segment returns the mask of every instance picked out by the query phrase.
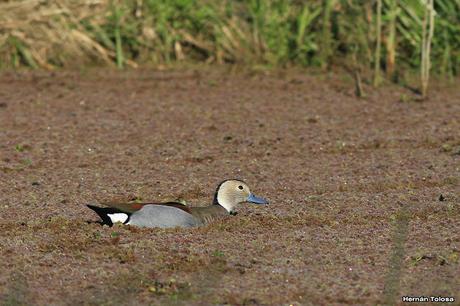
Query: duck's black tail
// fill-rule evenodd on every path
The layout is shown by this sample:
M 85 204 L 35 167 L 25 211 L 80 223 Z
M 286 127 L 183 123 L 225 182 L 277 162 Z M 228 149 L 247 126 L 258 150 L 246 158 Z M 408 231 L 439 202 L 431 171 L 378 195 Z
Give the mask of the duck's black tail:
M 102 220 L 101 224 L 111 226 L 113 226 L 113 223 L 121 221 L 126 224 L 129 220 L 129 214 L 126 213 L 119 210 L 115 208 L 107 207 L 100 207 L 88 204 L 87 207 L 96 212 L 101 219 Z M 126 215 L 126 220 L 121 220 L 117 218 L 114 217 L 118 215 L 121 214 Z

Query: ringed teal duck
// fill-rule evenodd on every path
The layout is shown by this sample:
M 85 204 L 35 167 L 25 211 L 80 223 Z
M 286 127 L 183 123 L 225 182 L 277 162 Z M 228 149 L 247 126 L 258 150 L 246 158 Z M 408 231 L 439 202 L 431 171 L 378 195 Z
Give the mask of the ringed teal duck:
M 110 203 L 104 204 L 108 207 L 100 207 L 92 205 L 86 205 L 96 212 L 102 220 L 102 223 L 111 226 L 117 222 L 142 227 L 158 227 L 162 228 L 181 227 L 191 227 L 200 226 L 209 223 L 214 220 L 230 214 L 235 215 L 235 209 L 240 203 L 247 202 L 257 204 L 268 204 L 268 201 L 252 194 L 246 183 L 240 180 L 232 179 L 221 182 L 217 187 L 212 205 L 204 207 L 192 207 L 186 206 L 178 202 L 152 203 Z

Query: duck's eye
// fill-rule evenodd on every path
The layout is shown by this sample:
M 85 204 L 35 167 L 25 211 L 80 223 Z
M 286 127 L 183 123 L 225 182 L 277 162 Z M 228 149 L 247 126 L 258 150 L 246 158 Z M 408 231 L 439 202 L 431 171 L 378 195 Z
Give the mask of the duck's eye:
M 237 187 L 241 190 L 243 190 L 243 186 L 241 185 L 240 185 Z

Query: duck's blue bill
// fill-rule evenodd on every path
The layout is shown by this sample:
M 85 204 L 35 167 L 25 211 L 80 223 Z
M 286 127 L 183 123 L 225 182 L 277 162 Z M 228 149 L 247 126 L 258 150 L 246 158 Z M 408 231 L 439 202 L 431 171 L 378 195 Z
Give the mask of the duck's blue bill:
M 266 199 L 259 197 L 255 196 L 254 194 L 250 194 L 247 200 L 247 202 L 253 203 L 256 204 L 269 204 L 269 203 Z

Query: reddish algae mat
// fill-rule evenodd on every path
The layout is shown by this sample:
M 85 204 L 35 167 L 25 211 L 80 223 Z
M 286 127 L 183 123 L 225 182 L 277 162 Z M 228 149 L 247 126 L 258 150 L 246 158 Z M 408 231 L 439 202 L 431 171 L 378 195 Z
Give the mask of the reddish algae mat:
M 85 72 L 2 72 L 0 80 L 0 303 L 7 305 L 363 305 L 403 304 L 403 296 L 451 297 L 460 300 L 460 79 L 449 85 L 434 85 L 427 100 L 420 102 L 412 91 L 391 84 L 375 89 L 365 85 L 366 98 L 355 98 L 353 81 L 344 74 L 313 75 L 306 71 L 256 72 L 236 72 L 216 70 L 154 71 L 145 70 L 121 72 L 102 70 Z M 187 229 L 161 229 L 116 225 L 112 227 L 98 225 L 98 216 L 85 205 L 113 200 L 154 201 L 182 200 L 191 206 L 210 205 L 217 184 L 227 178 L 240 178 L 247 182 L 254 193 L 270 200 L 269 206 L 241 204 L 237 214 L 202 227 Z

